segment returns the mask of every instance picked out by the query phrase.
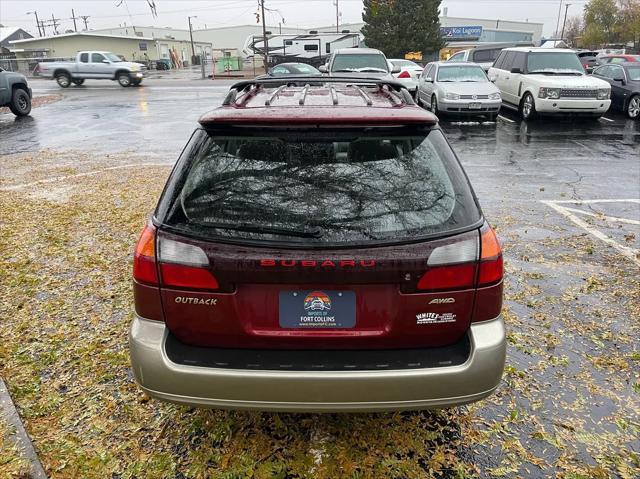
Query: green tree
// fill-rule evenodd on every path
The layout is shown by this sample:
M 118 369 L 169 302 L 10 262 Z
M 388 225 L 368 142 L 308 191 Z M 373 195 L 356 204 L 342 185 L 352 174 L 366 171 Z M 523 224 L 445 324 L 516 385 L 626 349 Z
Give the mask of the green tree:
M 585 46 L 596 47 L 605 43 L 610 43 L 616 40 L 615 36 L 619 10 L 616 0 L 590 0 L 586 5 L 584 11 L 584 19 L 585 29 L 582 41 Z
M 619 7 L 617 33 L 620 40 L 622 43 L 633 42 L 637 49 L 640 45 L 640 0 L 619 0 L 620 8 Z
M 370 47 L 380 49 L 389 57 L 402 57 L 409 52 L 420 52 L 424 54 L 439 51 L 445 44 L 440 33 L 439 13 L 441 0 L 364 0 L 363 20 L 366 24 L 362 30 L 366 44 Z

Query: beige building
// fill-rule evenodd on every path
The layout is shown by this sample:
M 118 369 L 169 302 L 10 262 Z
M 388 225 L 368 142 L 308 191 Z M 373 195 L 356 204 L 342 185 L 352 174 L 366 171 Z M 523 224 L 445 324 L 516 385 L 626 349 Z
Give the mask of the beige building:
M 10 42 L 10 50 L 18 58 L 74 58 L 79 51 L 89 50 L 110 51 L 118 55 L 124 56 L 127 61 L 169 59 L 171 50 L 175 51 L 179 59 L 188 61 L 191 57 L 191 42 L 186 40 L 167 38 L 157 38 L 142 36 L 132 36 L 114 35 L 91 32 L 80 32 L 46 37 L 20 40 Z M 194 41 L 195 55 L 204 55 L 209 58 L 214 54 L 211 42 Z
M 212 43 L 215 58 L 226 56 L 239 56 L 248 38 L 253 35 L 262 35 L 262 25 L 256 24 L 252 25 L 240 25 L 224 27 L 193 29 L 194 42 Z M 141 36 L 153 38 L 162 41 L 166 39 L 189 40 L 190 34 L 188 29 L 178 29 L 162 27 L 144 26 L 125 26 L 90 31 L 94 33 L 123 36 Z M 267 26 L 267 30 L 274 34 L 284 33 L 302 34 L 308 33 L 309 29 L 293 28 L 280 25 L 278 26 Z

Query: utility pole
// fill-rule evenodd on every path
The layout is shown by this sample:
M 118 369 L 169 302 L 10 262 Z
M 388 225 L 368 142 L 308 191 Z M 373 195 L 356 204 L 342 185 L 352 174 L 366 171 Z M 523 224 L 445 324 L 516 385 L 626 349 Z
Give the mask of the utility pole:
M 52 18 L 51 23 L 57 36 L 58 32 L 57 27 L 61 24 L 57 21 L 61 19 L 56 19 L 52 13 Z
M 192 33 L 192 29 L 191 18 L 197 18 L 197 16 L 188 16 L 189 29 L 190 35 L 190 40 L 191 44 L 192 54 L 191 64 L 193 65 L 195 62 L 195 53 L 193 37 Z
M 556 37 L 559 29 L 559 24 L 561 15 L 561 11 L 563 2 L 563 0 L 560 0 L 558 15 L 557 20 L 556 28 L 554 34 Z
M 90 16 L 83 15 L 83 16 L 78 17 L 81 18 L 83 20 L 85 28 L 85 31 L 88 30 L 88 21 L 87 21 Z
M 566 4 L 565 7 L 565 14 L 564 19 L 561 36 L 561 40 L 564 39 L 564 35 L 567 17 L 568 12 L 568 8 L 572 5 L 570 4 Z
M 38 17 L 37 11 L 32 11 L 34 12 L 27 12 L 27 14 L 34 14 L 36 20 L 38 31 L 39 36 L 42 37 L 43 35 L 41 31 L 40 25 L 41 25 L 39 20 Z
M 264 0 L 258 0 L 260 1 L 262 20 L 263 37 L 264 43 L 264 65 L 265 73 L 268 73 L 268 68 L 269 70 L 268 63 L 268 40 L 266 31 L 265 14 Z
M 336 33 L 339 33 L 339 0 L 335 0 L 336 12 Z
M 72 9 L 72 17 L 74 25 L 74 31 L 77 32 L 76 18 L 75 15 L 73 7 Z

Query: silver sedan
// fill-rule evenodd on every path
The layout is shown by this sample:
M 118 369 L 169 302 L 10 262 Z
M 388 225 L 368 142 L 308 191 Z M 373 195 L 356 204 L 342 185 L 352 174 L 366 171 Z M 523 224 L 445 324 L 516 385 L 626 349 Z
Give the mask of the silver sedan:
M 434 62 L 427 65 L 419 79 L 418 88 L 418 103 L 427 106 L 434 114 L 485 115 L 491 121 L 495 120 L 501 107 L 502 99 L 499 89 L 491 82 L 480 65 L 464 62 L 455 63 L 449 62 Z

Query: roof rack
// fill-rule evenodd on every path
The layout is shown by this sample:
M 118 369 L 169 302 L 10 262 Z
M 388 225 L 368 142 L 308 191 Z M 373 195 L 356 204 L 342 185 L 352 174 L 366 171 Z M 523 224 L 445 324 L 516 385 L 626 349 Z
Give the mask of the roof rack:
M 258 89 L 262 87 L 277 87 L 271 99 L 275 98 L 282 90 L 282 88 L 289 86 L 301 86 L 305 88 L 299 104 L 303 105 L 310 86 L 320 86 L 329 85 L 332 92 L 332 99 L 337 100 L 333 84 L 353 85 L 369 106 L 373 103 L 362 87 L 376 86 L 391 95 L 394 93 L 398 96 L 398 100 L 411 105 L 415 104 L 413 98 L 402 83 L 394 80 L 388 80 L 376 78 L 351 77 L 347 76 L 331 77 L 324 75 L 288 75 L 279 77 L 267 78 L 260 78 L 238 82 L 231 86 L 230 90 L 223 102 L 223 107 L 233 104 L 240 92 Z

